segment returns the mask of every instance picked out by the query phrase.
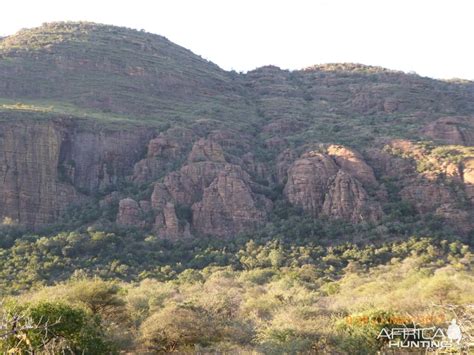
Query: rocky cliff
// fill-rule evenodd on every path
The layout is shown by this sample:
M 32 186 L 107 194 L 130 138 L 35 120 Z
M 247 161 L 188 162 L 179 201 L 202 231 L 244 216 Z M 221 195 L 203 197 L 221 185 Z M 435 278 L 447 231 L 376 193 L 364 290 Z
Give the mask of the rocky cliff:
M 291 72 L 268 66 L 243 74 L 228 72 L 159 36 L 121 28 L 85 23 L 54 23 L 3 39 L 0 47 L 0 220 L 36 228 L 64 219 L 71 207 L 79 211 L 85 203 L 99 210 L 87 223 L 112 223 L 122 228 L 138 228 L 163 238 L 180 239 L 207 235 L 228 238 L 264 227 L 279 218 L 281 206 L 290 206 L 308 218 L 362 225 L 379 226 L 379 230 L 394 230 L 393 221 L 402 212 L 421 225 L 436 217 L 462 236 L 472 234 L 474 191 L 473 169 L 474 105 L 474 83 L 445 82 L 375 67 L 352 64 L 323 65 Z

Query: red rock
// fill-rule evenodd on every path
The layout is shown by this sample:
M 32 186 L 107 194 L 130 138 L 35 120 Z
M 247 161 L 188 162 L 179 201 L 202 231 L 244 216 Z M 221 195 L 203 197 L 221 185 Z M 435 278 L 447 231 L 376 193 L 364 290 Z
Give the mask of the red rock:
M 137 227 L 141 224 L 142 216 L 141 217 L 142 212 L 140 207 L 138 203 L 134 200 L 130 198 L 126 198 L 119 201 L 119 208 L 116 221 L 118 225 L 129 226 L 137 226 Z
M 249 176 L 240 167 L 231 165 L 226 165 L 225 169 L 218 174 L 217 178 L 213 181 L 209 187 L 205 189 L 202 201 L 195 203 L 192 207 L 193 217 L 192 219 L 194 228 L 201 234 L 206 234 L 224 237 L 234 236 L 236 234 L 253 228 L 265 221 L 266 217 L 265 209 L 259 206 L 259 201 L 264 200 L 264 196 L 258 196 L 252 192 L 249 186 Z

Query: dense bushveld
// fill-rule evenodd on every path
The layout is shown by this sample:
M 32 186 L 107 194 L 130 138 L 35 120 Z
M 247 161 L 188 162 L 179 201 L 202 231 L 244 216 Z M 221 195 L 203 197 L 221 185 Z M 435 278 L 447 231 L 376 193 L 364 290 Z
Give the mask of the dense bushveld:
M 14 288 L 4 297 L 1 310 L 4 314 L 4 325 L 11 328 L 14 315 L 21 315 L 16 333 L 3 337 L 0 343 L 2 351 L 18 352 L 32 350 L 50 352 L 68 351 L 100 354 L 127 351 L 142 353 L 162 351 L 251 351 L 259 353 L 294 353 L 312 351 L 359 354 L 374 353 L 387 345 L 376 338 L 381 328 L 412 324 L 445 327 L 453 317 L 457 318 L 467 336 L 472 329 L 474 294 L 474 256 L 469 247 L 460 242 L 426 238 L 412 238 L 407 241 L 368 247 L 345 244 L 337 247 L 301 246 L 275 241 L 260 243 L 250 240 L 236 252 L 234 262 L 226 266 L 209 265 L 203 268 L 190 268 L 163 266 L 153 274 L 144 273 L 134 281 L 104 280 L 99 277 L 87 277 L 85 271 L 78 270 L 66 281 L 48 287 L 35 282 L 30 290 L 15 296 Z M 33 267 L 55 265 L 37 255 L 31 257 Z M 200 253 L 196 258 L 215 258 L 210 251 Z M 17 280 L 30 274 L 26 272 L 10 277 Z

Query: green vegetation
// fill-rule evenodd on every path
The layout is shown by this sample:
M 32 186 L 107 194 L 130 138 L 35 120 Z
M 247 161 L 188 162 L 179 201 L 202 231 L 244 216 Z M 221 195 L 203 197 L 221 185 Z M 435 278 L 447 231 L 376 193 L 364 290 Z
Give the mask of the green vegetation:
M 443 178 L 454 172 L 449 169 L 456 171 L 461 163 L 469 159 L 474 158 L 474 147 L 458 145 L 437 145 L 432 142 L 425 142 L 427 141 L 413 143 L 413 147 L 405 152 L 395 148 L 386 146 L 384 149 L 391 154 L 407 159 L 411 159 L 415 162 L 417 172 L 421 174 L 433 174 L 436 176 Z
M 159 36 L 123 28 L 86 23 L 52 23 L 0 40 L 0 129 L 14 125 L 54 122 L 57 149 L 48 149 L 49 140 L 28 148 L 0 167 L 9 185 L 3 195 L 36 213 L 35 205 L 51 199 L 58 203 L 44 209 L 34 223 L 62 212 L 64 194 L 82 196 L 51 224 L 29 229 L 21 225 L 4 210 L 0 228 L 0 353 L 61 353 L 94 354 L 177 352 L 250 352 L 266 354 L 326 353 L 371 354 L 387 350 L 387 343 L 376 338 L 382 328 L 420 325 L 445 327 L 454 316 L 462 318 L 465 334 L 472 332 L 474 295 L 474 235 L 468 224 L 472 206 L 457 168 L 474 155 L 473 147 L 423 142 L 422 128 L 441 117 L 474 113 L 473 82 L 445 82 L 357 64 L 331 64 L 290 72 L 274 67 L 264 67 L 244 74 L 230 73 Z M 222 239 L 207 237 L 164 239 L 153 225 L 157 212 L 140 204 L 140 228 L 119 226 L 116 222 L 120 199 L 128 197 L 149 207 L 154 184 L 186 163 L 193 141 L 214 135 L 227 160 L 252 174 L 247 188 L 266 197 L 273 206 L 264 224 L 256 230 Z M 279 163 L 290 163 L 303 151 L 322 149 L 325 143 L 345 145 L 366 154 L 372 148 L 379 150 L 394 138 L 408 139 L 409 150 L 399 151 L 387 145 L 384 151 L 411 161 L 413 169 L 404 177 L 365 158 L 376 174 L 377 184 L 363 183 L 369 198 L 380 202 L 384 213 L 378 222 L 353 224 L 345 221 L 309 217 L 285 199 Z M 100 159 L 88 164 L 95 152 L 68 152 L 83 147 L 65 144 L 74 139 L 75 128 L 106 135 L 108 128 L 118 132 L 149 129 L 151 133 L 125 168 L 116 162 L 122 159 L 113 145 L 123 145 L 119 133 L 112 145 L 100 148 Z M 402 199 L 400 191 L 408 185 L 425 179 L 454 193 L 447 212 L 466 214 L 446 222 L 436 203 L 425 213 L 416 209 L 417 200 Z M 36 185 L 29 163 L 36 149 L 45 150 L 45 171 Z M 183 228 L 193 219 L 192 205 L 174 203 L 178 225 Z M 142 169 L 156 169 L 152 178 L 132 179 L 135 162 L 146 157 Z M 26 145 L 0 133 L 6 156 Z M 162 140 L 151 154 L 146 155 L 148 140 L 163 133 Z M 283 162 L 276 158 L 287 148 L 293 149 L 294 156 Z M 184 174 L 191 188 L 205 184 Z M 468 125 L 460 131 L 469 133 L 473 128 Z M 75 180 L 78 171 L 86 176 Z M 183 181 L 175 179 L 177 190 Z
M 255 351 L 259 353 L 294 353 L 312 351 L 370 354 L 382 349 L 387 345 L 376 338 L 381 328 L 413 324 L 445 327 L 454 315 L 449 305 L 456 305 L 455 311 L 460 318 L 462 309 L 469 316 L 466 306 L 474 302 L 473 253 L 469 247 L 460 243 L 419 238 L 410 241 L 362 248 L 351 245 L 325 249 L 307 246 L 287 246 L 272 242 L 260 245 L 252 241 L 247 242 L 228 266 L 210 266 L 174 271 L 169 267 L 166 279 L 143 274 L 140 281 L 128 283 L 88 279 L 78 271 L 70 280 L 53 286 L 37 288 L 20 296 L 5 298 L 3 311 L 12 314 L 18 306 L 40 325 L 48 319 L 52 331 L 49 336 L 63 340 L 50 344 L 99 354 L 104 348 L 130 351 Z M 26 337 L 31 340 L 31 347 L 41 348 L 45 336 L 40 328 L 26 332 Z M 211 250 L 198 256 L 214 258 Z

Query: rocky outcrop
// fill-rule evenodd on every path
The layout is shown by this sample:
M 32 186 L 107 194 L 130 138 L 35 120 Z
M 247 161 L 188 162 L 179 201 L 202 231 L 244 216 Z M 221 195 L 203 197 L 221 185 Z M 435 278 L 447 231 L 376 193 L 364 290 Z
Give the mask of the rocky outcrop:
M 151 182 L 174 168 L 176 163 L 180 161 L 194 138 L 194 136 L 192 132 L 186 129 L 175 128 L 169 130 L 165 133 L 149 141 L 146 158 L 139 161 L 134 165 L 133 180 L 140 183 Z
M 382 217 L 383 213 L 379 204 L 370 201 L 366 192 L 359 181 L 342 170 L 340 170 L 332 181 L 324 198 L 324 202 L 322 208 L 322 214 L 337 219 L 341 219 L 355 223 L 366 222 L 376 222 Z
M 452 117 L 444 117 L 440 118 L 435 121 L 430 123 L 422 129 L 422 133 L 427 137 L 445 144 L 473 146 L 474 144 L 474 116 L 465 117 L 461 116 L 456 116 Z
M 156 216 L 154 228 L 158 235 L 167 238 L 172 239 L 176 239 L 184 237 L 191 237 L 190 226 L 187 221 L 180 221 L 176 213 L 176 209 L 174 204 L 170 202 L 166 202 L 162 208 Z
M 195 143 L 188 159 L 188 163 L 179 170 L 168 174 L 161 183 L 156 183 L 151 199 L 152 208 L 156 211 L 155 229 L 159 235 L 175 238 L 188 235 L 192 232 L 223 237 L 227 237 L 252 228 L 265 219 L 267 206 L 271 203 L 262 196 L 252 192 L 251 187 L 253 183 L 249 175 L 239 166 L 225 163 L 223 151 L 219 144 L 202 139 Z M 175 210 L 176 204 L 192 212 L 192 223 L 178 219 Z
M 119 201 L 119 208 L 116 221 L 118 225 L 127 226 L 134 226 L 139 227 L 142 221 L 142 211 L 138 203 L 134 200 L 130 198 L 126 198 Z
M 62 178 L 67 180 L 80 190 L 93 193 L 100 189 L 104 189 L 116 184 L 119 180 L 131 175 L 134 163 L 140 159 L 144 152 L 144 142 L 153 134 L 152 130 L 138 129 L 133 131 L 111 130 L 102 130 L 96 131 L 75 129 L 66 131 L 62 138 L 60 155 L 59 168 L 62 174 Z
M 3 182 L 0 187 L 0 219 L 8 217 L 21 224 L 32 226 L 38 226 L 54 221 L 70 204 L 83 202 L 87 195 L 95 193 L 99 190 L 113 185 L 131 173 L 134 161 L 138 160 L 143 151 L 143 143 L 152 133 L 139 128 L 133 132 L 125 132 L 118 130 L 103 129 L 94 131 L 83 122 L 63 118 L 41 122 L 31 122 L 1 123 L 0 128 L 0 177 Z
M 80 200 L 81 196 L 70 183 L 62 175 L 60 164 L 63 140 L 67 132 L 67 128 L 51 123 L 44 124 L 28 122 L 24 124 L 20 123 L 6 124 L 0 126 L 0 222 L 6 217 L 18 223 L 30 226 L 36 226 L 50 222 L 61 214 L 72 202 Z
M 208 234 L 223 237 L 227 237 L 253 228 L 265 221 L 266 215 L 266 208 L 271 203 L 265 197 L 253 193 L 249 186 L 250 177 L 239 166 L 226 165 L 209 187 L 204 190 L 203 199 L 192 206 L 192 223 L 197 232 L 201 234 Z
M 471 159 L 466 159 L 462 164 L 462 175 L 465 186 L 466 193 L 472 204 L 473 202 L 474 204 L 474 158 L 469 158 Z
M 288 170 L 297 157 L 294 151 L 290 149 L 286 149 L 280 153 L 277 157 L 276 161 L 275 174 L 276 181 L 280 184 L 284 184 L 287 182 Z
M 169 174 L 165 177 L 163 183 L 155 185 L 155 190 L 152 196 L 158 196 L 161 194 L 168 196 L 174 201 L 181 204 L 191 205 L 193 203 L 199 201 L 202 197 L 203 191 L 216 177 L 218 173 L 224 166 L 224 164 L 209 162 L 200 162 L 198 163 L 194 163 L 183 166 L 180 170 Z M 160 185 L 159 189 L 156 188 Z
M 364 221 L 374 222 L 381 218 L 382 210 L 378 203 L 371 201 L 361 182 L 357 179 L 358 175 L 368 183 L 375 184 L 375 178 L 370 168 L 359 156 L 343 147 L 334 146 L 328 151 L 334 154 L 335 160 L 326 154 L 315 152 L 304 153 L 300 159 L 294 162 L 288 171 L 288 181 L 283 192 L 292 204 L 301 208 L 314 217 L 324 215 L 337 219 L 342 219 L 357 223 Z M 338 159 L 341 165 L 336 164 L 335 159 Z M 351 171 L 355 176 L 351 175 Z
M 288 172 L 288 181 L 285 187 L 284 192 L 290 202 L 294 205 L 301 207 L 306 212 L 316 217 L 320 214 L 324 201 L 324 199 L 330 180 L 335 177 L 339 169 L 333 160 L 329 156 L 319 153 L 307 153 L 293 163 Z
M 193 147 L 188 157 L 188 162 L 199 162 L 203 161 L 222 162 L 220 163 L 226 162 L 225 156 L 221 146 L 217 143 L 210 139 L 201 138 L 198 141 L 194 143 Z
M 273 181 L 272 177 L 269 171 L 268 165 L 262 162 L 258 161 L 253 153 L 249 152 L 242 156 L 241 165 L 245 171 L 249 173 L 253 177 L 261 181 L 265 181 L 269 182 L 269 183 Z
M 373 170 L 365 161 L 361 154 L 354 150 L 340 145 L 330 145 L 327 149 L 327 154 L 333 158 L 339 167 L 346 171 L 349 174 L 356 178 L 365 185 L 371 186 L 375 186 L 377 183 Z
M 429 181 L 419 180 L 413 180 L 404 187 L 400 192 L 401 199 L 411 203 L 419 213 L 426 213 L 431 212 L 443 204 L 448 204 L 453 202 L 455 198 L 451 192 L 447 187 Z

